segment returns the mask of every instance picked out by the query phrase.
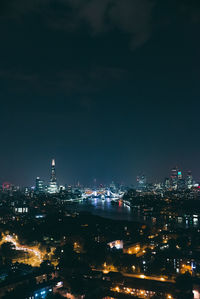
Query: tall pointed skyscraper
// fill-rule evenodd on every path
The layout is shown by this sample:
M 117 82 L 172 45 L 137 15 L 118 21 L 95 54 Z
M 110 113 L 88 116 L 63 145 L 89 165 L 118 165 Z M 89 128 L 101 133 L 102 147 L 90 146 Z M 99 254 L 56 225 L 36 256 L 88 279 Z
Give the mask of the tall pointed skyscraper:
M 55 167 L 55 159 L 52 159 L 51 170 L 51 177 L 49 186 L 48 191 L 49 193 L 54 194 L 58 192 L 58 188 L 56 176 Z

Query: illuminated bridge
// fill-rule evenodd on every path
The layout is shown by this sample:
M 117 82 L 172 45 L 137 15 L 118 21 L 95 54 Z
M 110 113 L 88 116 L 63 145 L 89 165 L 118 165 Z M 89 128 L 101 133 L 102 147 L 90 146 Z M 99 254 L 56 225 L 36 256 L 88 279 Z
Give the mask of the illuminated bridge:
M 95 190 L 87 189 L 82 193 L 82 197 L 85 198 L 98 198 L 103 199 L 108 198 L 117 199 L 121 198 L 124 194 L 123 192 L 119 192 L 115 193 L 113 192 L 109 189 L 105 189 Z

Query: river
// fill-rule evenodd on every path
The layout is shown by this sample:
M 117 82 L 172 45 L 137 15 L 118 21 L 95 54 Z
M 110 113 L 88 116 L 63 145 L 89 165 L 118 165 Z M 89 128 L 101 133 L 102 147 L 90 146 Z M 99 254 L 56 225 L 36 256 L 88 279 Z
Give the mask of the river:
M 187 228 L 192 227 L 196 228 L 200 226 L 199 225 L 200 220 L 197 216 L 183 217 L 173 217 L 175 218 L 167 217 L 159 217 L 155 218 L 155 217 L 141 215 L 138 210 L 131 209 L 130 207 L 120 202 L 118 204 L 117 202 L 113 204 L 110 199 L 100 200 L 102 199 L 94 198 L 70 204 L 68 205 L 68 209 L 72 211 L 81 212 L 88 212 L 95 215 L 115 220 L 135 221 L 143 223 L 151 224 L 162 223 L 167 223 L 174 222 L 174 224 L 180 227 Z
M 111 199 L 107 199 L 103 200 L 96 198 L 92 199 L 89 199 L 74 203 L 71 205 L 69 205 L 69 209 L 74 211 L 81 212 L 88 212 L 101 217 L 108 218 L 115 220 L 124 220 L 131 221 L 135 220 L 135 219 L 130 207 L 121 203 L 111 203 Z

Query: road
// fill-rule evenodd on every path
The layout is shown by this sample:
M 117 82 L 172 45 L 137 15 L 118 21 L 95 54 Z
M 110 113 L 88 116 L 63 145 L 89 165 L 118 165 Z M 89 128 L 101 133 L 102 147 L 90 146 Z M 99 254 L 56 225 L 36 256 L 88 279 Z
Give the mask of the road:
M 163 282 L 167 282 L 174 283 L 176 282 L 173 280 L 168 279 L 164 277 L 148 276 L 141 274 L 131 274 L 123 272 L 120 273 L 125 277 L 129 277 L 142 279 L 151 280 Z
M 35 247 L 29 247 L 22 245 L 20 245 L 16 238 L 10 235 L 5 235 L 7 236 L 3 236 L 3 238 L 1 242 L 1 244 L 6 243 L 4 242 L 9 242 L 13 244 L 14 245 L 16 250 L 24 251 L 29 253 L 30 255 L 31 256 L 27 258 L 26 264 L 29 264 L 34 267 L 34 266 L 38 266 L 42 263 L 44 254 L 37 248 Z
M 91 270 L 96 271 L 102 271 L 104 273 L 108 274 L 110 272 L 116 272 L 120 273 L 125 277 L 136 278 L 140 279 L 156 281 L 170 283 L 175 283 L 175 280 L 169 279 L 165 277 L 153 276 L 149 276 L 142 274 L 132 274 L 124 272 L 120 272 L 115 269 L 109 270 L 104 269 L 102 270 L 94 269 L 94 268 Z

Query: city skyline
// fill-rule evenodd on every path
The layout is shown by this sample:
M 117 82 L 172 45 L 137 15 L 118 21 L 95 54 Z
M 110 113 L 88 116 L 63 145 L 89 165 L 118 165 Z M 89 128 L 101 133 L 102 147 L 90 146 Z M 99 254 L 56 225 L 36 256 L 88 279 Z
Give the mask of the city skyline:
M 195 178 L 193 176 L 193 172 L 190 170 L 183 170 L 183 169 L 176 166 L 172 167 L 162 178 L 154 180 L 144 172 L 138 172 L 136 177 L 129 183 L 128 183 L 124 181 L 122 182 L 114 180 L 108 181 L 101 181 L 97 178 L 92 178 L 90 182 L 89 180 L 87 183 L 82 182 L 78 179 L 71 181 L 66 182 L 64 178 L 60 177 L 57 181 L 56 170 L 56 159 L 52 157 L 51 162 L 51 168 L 49 168 L 49 172 L 47 176 L 48 177 L 42 177 L 41 175 L 37 175 L 33 180 L 32 184 L 28 185 L 23 185 L 25 184 L 20 185 L 15 183 L 8 180 L 0 183 L 4 184 L 6 183 L 14 185 L 18 185 L 21 187 L 28 187 L 33 186 L 33 183 L 41 185 L 48 187 L 49 193 L 56 193 L 58 190 L 59 185 L 63 186 L 67 185 L 78 186 L 76 185 L 85 186 L 93 186 L 94 188 L 95 184 L 97 187 L 102 185 L 107 186 L 113 182 L 123 185 L 128 186 L 134 186 L 136 187 L 140 178 L 140 177 L 144 177 L 146 183 L 151 184 L 162 183 L 167 179 L 174 179 L 171 177 L 183 178 L 185 179 L 189 174 L 196 180 L 194 180 L 198 185 L 199 181 Z M 175 172 L 174 176 L 173 172 Z M 35 182 L 36 179 L 36 183 Z

